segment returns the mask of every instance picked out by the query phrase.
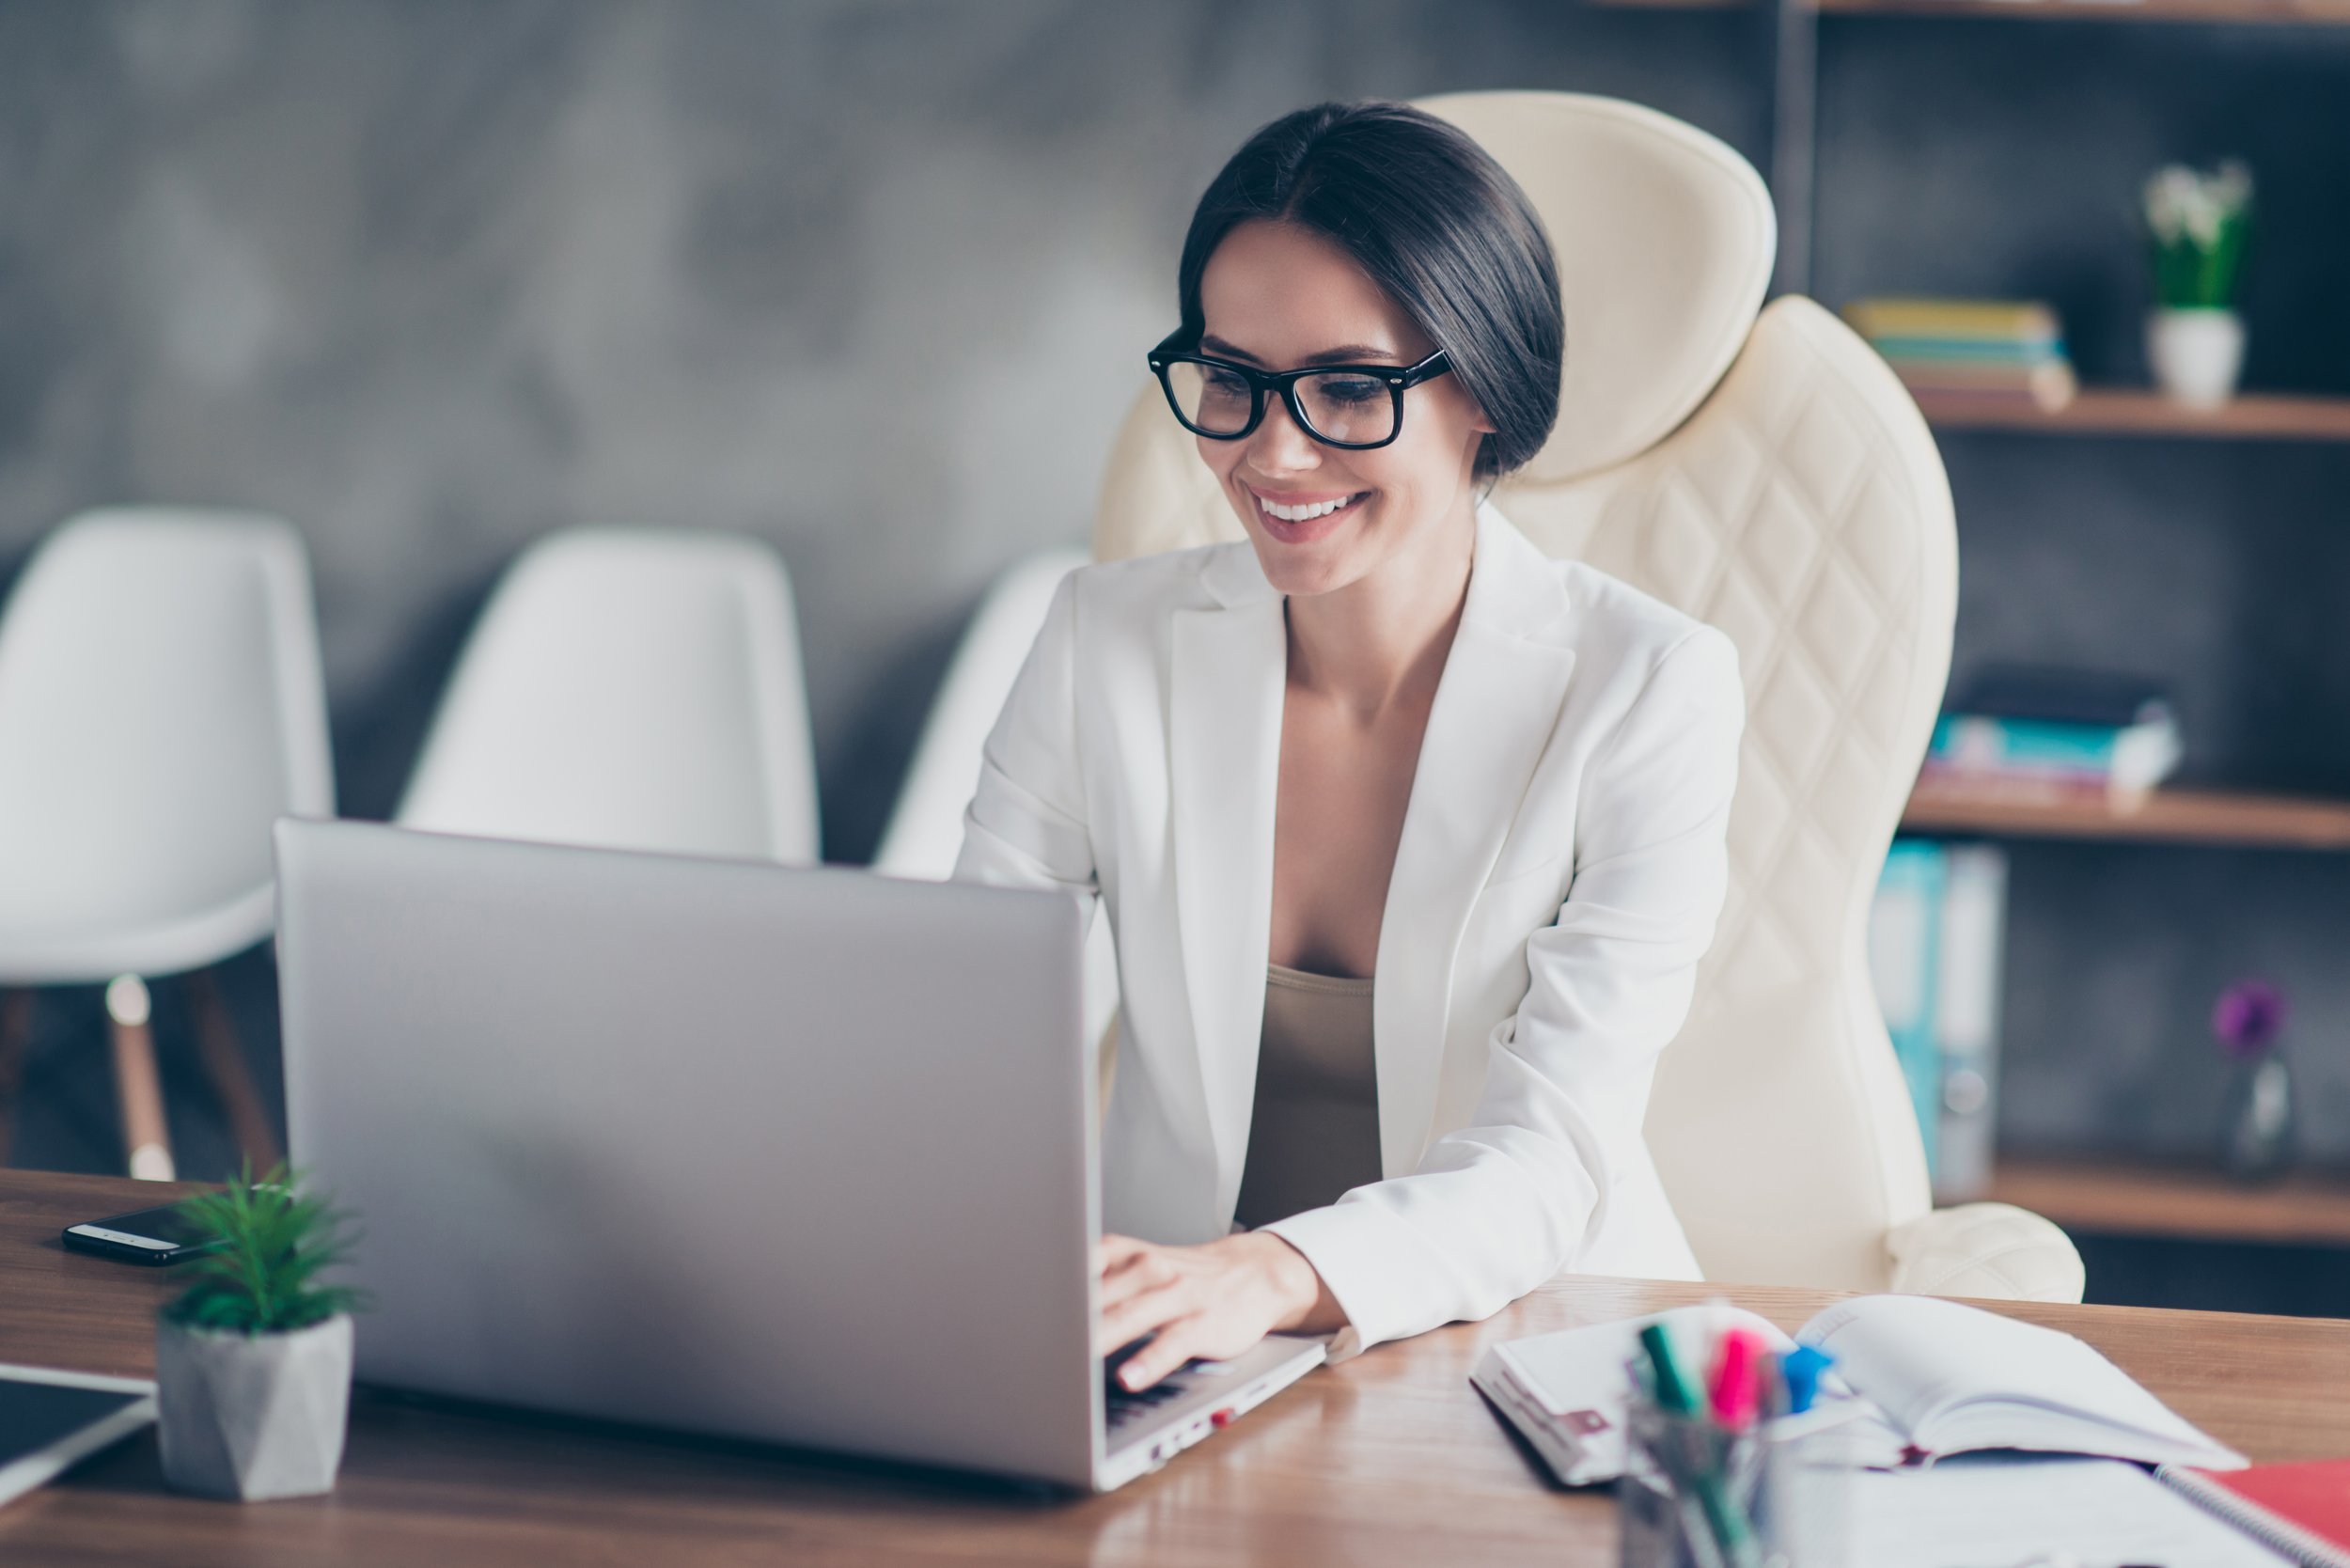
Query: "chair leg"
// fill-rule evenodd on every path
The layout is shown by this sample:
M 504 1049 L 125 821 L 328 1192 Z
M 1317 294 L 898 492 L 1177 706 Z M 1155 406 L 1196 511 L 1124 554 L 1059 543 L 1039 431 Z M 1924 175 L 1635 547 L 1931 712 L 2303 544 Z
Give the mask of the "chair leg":
M 112 1029 L 114 1060 L 129 1175 L 143 1180 L 172 1181 L 176 1177 L 149 1021 L 150 1004 L 148 989 L 139 977 L 125 975 L 109 983 L 105 996 Z
M 202 1064 L 249 1170 L 258 1178 L 280 1163 L 281 1152 L 228 1011 L 211 970 L 191 974 L 188 984 Z
M 21 1086 L 24 1059 L 29 1044 L 35 995 L 32 990 L 23 988 L 0 993 L 0 1166 L 6 1166 L 12 1133 L 17 1094 Z

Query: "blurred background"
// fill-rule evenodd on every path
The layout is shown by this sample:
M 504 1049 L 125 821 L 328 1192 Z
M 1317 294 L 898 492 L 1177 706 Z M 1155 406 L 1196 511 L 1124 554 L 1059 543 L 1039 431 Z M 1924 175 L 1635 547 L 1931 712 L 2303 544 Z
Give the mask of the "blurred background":
M 2350 643 L 2342 636 L 2350 456 L 2350 29 L 2319 0 L 1842 1 L 1792 39 L 1755 8 L 1534 0 L 1042 0 L 619 4 L 591 0 L 13 0 L 0 7 L 0 587 L 58 524 L 93 506 L 152 503 L 251 509 L 290 519 L 308 547 L 340 809 L 383 818 L 398 806 L 459 652 L 499 574 L 532 540 L 584 522 L 733 531 L 772 542 L 791 575 L 828 860 L 872 857 L 955 645 L 990 582 L 1041 547 L 1084 543 L 1108 443 L 1173 315 L 1173 264 L 1192 202 L 1222 160 L 1261 122 L 1316 100 L 1531 86 L 1627 97 L 1711 131 L 1779 177 L 1791 286 L 1838 308 L 1888 297 L 2032 302 L 2054 323 L 2078 400 L 1920 386 L 1956 495 L 1963 569 L 1952 694 L 2019 666 L 2126 676 L 2180 742 L 2172 786 L 2203 791 L 2184 826 L 2085 830 L 2059 794 L 1947 806 L 1879 946 L 1921 941 L 1946 885 L 1990 876 L 1993 963 L 1958 975 L 1931 945 L 1878 961 L 1926 972 L 1974 1010 L 1955 1093 L 1923 1028 L 1920 1116 L 1980 1163 L 1944 1184 L 1995 1190 L 2065 1223 L 2089 1259 L 2090 1299 L 2350 1312 Z M 2161 400 L 2145 325 L 2159 298 L 2143 187 L 2161 165 L 2248 167 L 2258 194 L 2237 288 L 2245 397 L 2215 412 Z M 98 986 L 40 988 L 17 1060 L 0 1066 L 11 1165 L 116 1171 L 125 1160 Z M 153 1038 L 180 1172 L 209 1177 L 236 1163 L 184 981 L 153 983 Z M 220 965 L 217 984 L 267 1113 L 277 1114 L 274 980 L 265 946 Z M 2257 1058 L 2290 1067 L 2285 1130 L 2226 1173 L 2250 1087 Z M 2273 1038 L 2228 1040 L 2222 997 L 2251 981 L 2282 1011 Z

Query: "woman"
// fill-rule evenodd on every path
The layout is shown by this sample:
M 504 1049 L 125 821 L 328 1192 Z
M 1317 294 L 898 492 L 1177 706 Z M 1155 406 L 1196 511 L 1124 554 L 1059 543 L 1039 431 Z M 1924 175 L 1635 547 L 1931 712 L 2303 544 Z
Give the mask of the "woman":
M 1139 1389 L 1195 1356 L 1230 1357 L 1273 1330 L 1335 1334 L 1333 1356 L 1496 1310 L 1560 1270 L 1695 1278 L 1698 1273 L 1641 1139 L 1655 1056 L 1679 1028 L 1720 903 L 1743 693 L 1727 638 L 1587 566 L 1545 558 L 1480 497 L 1544 443 L 1557 415 L 1562 338 L 1555 262 L 1524 193 L 1463 133 L 1413 108 L 1373 102 L 1301 110 L 1260 131 L 1223 169 L 1197 209 L 1180 263 L 1181 326 L 1150 358 L 1248 541 L 1088 569 L 1066 580 L 988 745 L 958 875 L 1100 895 L 1117 941 L 1122 997 L 1120 1057 L 1104 1137 L 1103 1348 L 1154 1336 L 1119 1372 Z

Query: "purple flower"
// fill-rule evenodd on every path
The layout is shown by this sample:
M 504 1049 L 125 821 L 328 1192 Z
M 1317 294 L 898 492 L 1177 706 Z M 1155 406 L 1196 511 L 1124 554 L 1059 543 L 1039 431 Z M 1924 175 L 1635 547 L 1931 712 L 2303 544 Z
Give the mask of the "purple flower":
M 2212 1014 L 2212 1031 L 2225 1054 L 2242 1060 L 2257 1056 L 2271 1046 L 2281 1033 L 2289 1011 L 2284 996 L 2279 989 L 2264 981 L 2254 980 L 2238 982 L 2221 993 Z

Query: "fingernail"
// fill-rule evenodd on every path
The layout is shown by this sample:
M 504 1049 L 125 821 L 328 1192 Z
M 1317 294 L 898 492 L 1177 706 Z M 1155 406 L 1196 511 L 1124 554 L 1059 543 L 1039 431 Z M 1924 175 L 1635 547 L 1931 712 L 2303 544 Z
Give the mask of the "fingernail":
M 1140 1388 L 1140 1377 L 1137 1370 L 1131 1367 L 1121 1369 L 1119 1375 L 1121 1386 L 1131 1391 Z

